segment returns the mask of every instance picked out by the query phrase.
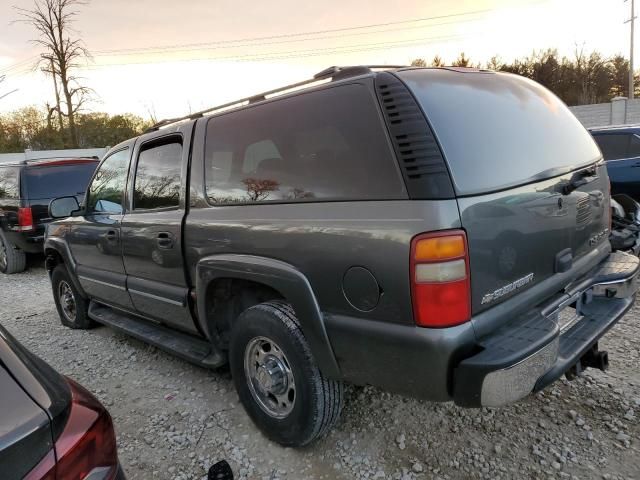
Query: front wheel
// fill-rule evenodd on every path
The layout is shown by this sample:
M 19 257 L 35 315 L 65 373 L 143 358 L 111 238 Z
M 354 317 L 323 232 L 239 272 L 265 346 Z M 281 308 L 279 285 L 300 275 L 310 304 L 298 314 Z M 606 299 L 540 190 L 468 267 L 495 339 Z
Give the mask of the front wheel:
M 244 311 L 233 326 L 230 342 L 230 365 L 236 389 L 243 405 L 255 424 L 271 439 L 285 446 L 301 447 L 308 444 L 327 433 L 337 423 L 343 404 L 344 391 L 342 382 L 327 379 L 318 368 L 292 308 L 286 303 L 273 301 L 257 305 Z
M 82 296 L 73 283 L 66 268 L 63 264 L 59 264 L 54 269 L 51 276 L 52 287 L 54 299 L 60 318 L 62 324 L 70 328 L 77 329 L 87 329 L 92 327 L 96 324 L 88 317 L 88 300 Z

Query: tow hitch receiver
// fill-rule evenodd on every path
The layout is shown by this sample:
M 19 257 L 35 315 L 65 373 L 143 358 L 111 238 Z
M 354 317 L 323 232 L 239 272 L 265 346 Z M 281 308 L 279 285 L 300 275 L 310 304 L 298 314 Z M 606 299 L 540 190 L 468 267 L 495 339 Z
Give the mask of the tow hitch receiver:
M 579 361 L 568 370 L 565 374 L 567 379 L 571 381 L 578 377 L 582 372 L 588 368 L 596 368 L 602 371 L 606 371 L 609 365 L 608 356 L 608 352 L 598 350 L 598 344 L 596 343 L 581 357 Z

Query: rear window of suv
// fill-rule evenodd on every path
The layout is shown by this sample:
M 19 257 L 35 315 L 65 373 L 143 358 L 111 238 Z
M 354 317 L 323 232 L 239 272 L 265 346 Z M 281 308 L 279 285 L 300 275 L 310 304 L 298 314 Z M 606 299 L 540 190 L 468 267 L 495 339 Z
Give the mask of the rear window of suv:
M 463 72 L 440 69 L 416 69 L 397 72 L 398 77 L 406 83 L 423 109 L 434 131 L 450 169 L 457 194 L 466 195 L 482 193 L 508 188 L 554 176 L 596 161 L 602 157 L 597 146 L 587 131 L 563 103 L 547 89 L 532 81 L 515 75 L 477 72 Z
M 24 169 L 22 175 L 22 183 L 23 195 L 30 200 L 45 199 L 49 199 L 64 196 L 84 195 L 88 186 L 88 184 L 98 164 L 97 160 L 60 165 L 46 165 L 30 166 Z
M 205 170 L 207 198 L 212 205 L 241 203 L 292 202 L 327 200 L 406 199 L 406 191 L 397 164 L 391 151 L 373 97 L 365 86 L 353 84 L 310 92 L 225 114 L 209 120 L 207 128 Z

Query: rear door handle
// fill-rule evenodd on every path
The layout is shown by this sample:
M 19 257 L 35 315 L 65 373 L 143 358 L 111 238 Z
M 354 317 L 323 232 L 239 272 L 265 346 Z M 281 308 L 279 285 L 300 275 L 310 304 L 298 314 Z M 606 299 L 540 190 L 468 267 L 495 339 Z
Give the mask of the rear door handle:
M 113 242 L 113 241 L 117 241 L 118 237 L 117 231 L 115 230 L 108 230 L 105 236 L 107 240 Z
M 171 233 L 167 232 L 160 232 L 157 236 L 156 241 L 159 248 L 164 249 L 169 249 L 173 248 L 173 239 Z

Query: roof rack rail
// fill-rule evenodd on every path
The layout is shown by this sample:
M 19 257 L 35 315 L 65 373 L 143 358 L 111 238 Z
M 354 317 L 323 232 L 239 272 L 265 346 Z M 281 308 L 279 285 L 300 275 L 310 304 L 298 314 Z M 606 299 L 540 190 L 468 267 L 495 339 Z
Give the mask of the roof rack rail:
M 144 133 L 156 131 L 165 126 L 182 121 L 196 119 L 208 114 L 235 106 L 241 106 L 244 104 L 251 104 L 265 100 L 268 96 L 282 93 L 326 80 L 335 81 L 354 76 L 366 74 L 376 70 L 407 68 L 407 65 L 362 65 L 358 66 L 348 66 L 344 67 L 334 66 L 329 67 L 314 75 L 312 78 L 240 99 L 227 103 L 199 111 L 185 116 L 165 119 L 159 121 L 144 131 Z

